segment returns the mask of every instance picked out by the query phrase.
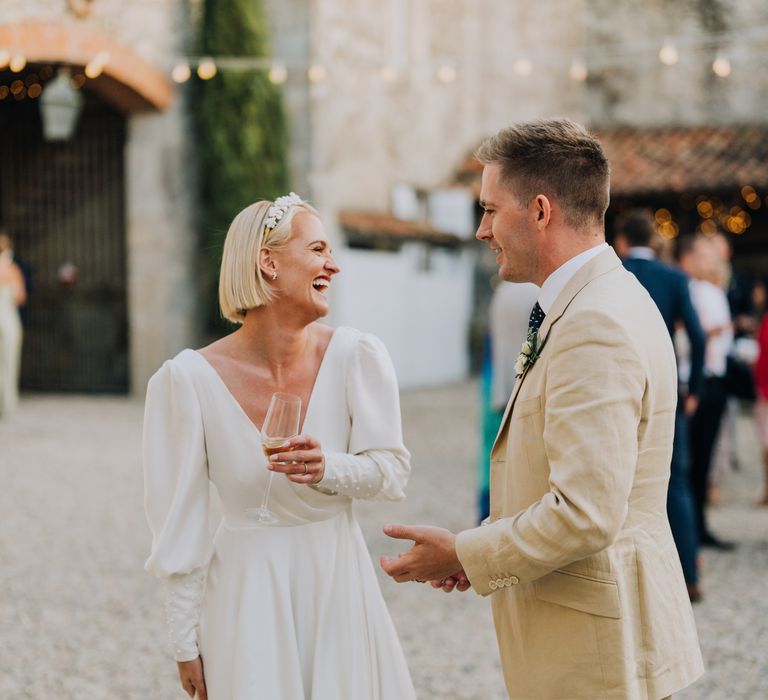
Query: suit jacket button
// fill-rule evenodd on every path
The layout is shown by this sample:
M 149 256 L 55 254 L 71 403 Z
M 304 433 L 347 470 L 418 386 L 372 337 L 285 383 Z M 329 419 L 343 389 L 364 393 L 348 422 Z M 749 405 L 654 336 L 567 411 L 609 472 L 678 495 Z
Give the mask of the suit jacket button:
M 516 585 L 519 583 L 519 578 L 513 575 L 513 576 L 510 577 L 511 584 Z
M 495 580 L 491 580 L 489 583 L 489 588 L 492 590 L 496 590 L 497 588 L 497 584 Z
M 513 582 L 511 578 L 512 577 L 507 577 L 505 578 L 504 579 L 504 585 L 508 587 L 509 586 L 511 586 Z

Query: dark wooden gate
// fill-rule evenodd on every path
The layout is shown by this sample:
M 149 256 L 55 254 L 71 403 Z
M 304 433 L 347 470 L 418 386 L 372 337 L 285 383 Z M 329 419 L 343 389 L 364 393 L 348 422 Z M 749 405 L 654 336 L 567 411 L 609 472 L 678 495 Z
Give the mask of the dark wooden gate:
M 128 367 L 124 147 L 126 131 L 125 118 L 95 98 L 87 96 L 74 138 L 64 143 L 44 142 L 38 102 L 27 99 L 17 103 L 0 103 L 0 218 L 14 239 L 17 255 L 32 273 L 32 286 L 28 304 L 22 361 L 21 388 L 46 391 L 125 392 L 128 388 Z

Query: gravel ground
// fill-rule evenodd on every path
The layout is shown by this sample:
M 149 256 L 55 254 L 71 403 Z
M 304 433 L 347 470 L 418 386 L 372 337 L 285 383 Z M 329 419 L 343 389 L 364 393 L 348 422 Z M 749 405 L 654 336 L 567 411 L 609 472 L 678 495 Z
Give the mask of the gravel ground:
M 160 585 L 142 570 L 150 538 L 143 518 L 140 455 L 141 403 L 130 399 L 34 396 L 25 398 L 18 413 L 0 427 L 0 699 L 167 700 L 187 697 L 177 685 L 175 666 L 165 645 Z M 712 515 L 715 531 L 742 544 L 733 554 L 703 553 L 705 601 L 695 608 L 709 673 L 693 688 L 676 697 L 688 700 L 750 700 L 767 697 L 768 601 L 765 584 L 768 567 L 768 512 L 752 508 L 760 485 L 759 455 L 751 425 L 743 417 L 739 423 L 741 469 L 727 476 L 723 489 L 725 503 Z M 407 502 L 397 504 L 359 503 L 358 513 L 373 556 L 402 549 L 379 533 L 385 522 L 434 523 L 458 530 L 472 525 L 476 450 L 475 385 L 468 383 L 439 389 L 407 393 L 402 397 L 407 441 L 413 453 L 414 473 Z M 402 640 L 420 698 L 505 699 L 488 601 L 472 593 L 446 595 L 416 584 L 397 585 L 381 577 L 382 587 Z

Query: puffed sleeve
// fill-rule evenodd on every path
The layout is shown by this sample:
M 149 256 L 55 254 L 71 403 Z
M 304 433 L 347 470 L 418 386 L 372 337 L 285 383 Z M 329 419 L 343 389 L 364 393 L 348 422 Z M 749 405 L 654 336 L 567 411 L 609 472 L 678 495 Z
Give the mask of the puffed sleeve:
M 346 495 L 353 498 L 384 500 L 402 500 L 405 496 L 404 490 L 410 475 L 410 455 L 403 442 L 398 385 L 391 359 L 382 342 L 374 336 L 362 333 L 348 364 L 346 392 L 351 421 L 351 429 L 347 453 L 325 452 L 325 476 L 318 485 L 318 490 Z
M 192 381 L 176 360 L 165 363 L 149 382 L 145 407 L 143 445 L 146 515 L 152 535 L 152 549 L 144 568 L 164 581 L 166 592 L 166 614 L 172 648 L 177 661 L 192 660 L 198 656 L 196 635 L 206 570 L 212 554 L 212 541 L 208 524 L 209 502 L 208 469 L 201 410 Z

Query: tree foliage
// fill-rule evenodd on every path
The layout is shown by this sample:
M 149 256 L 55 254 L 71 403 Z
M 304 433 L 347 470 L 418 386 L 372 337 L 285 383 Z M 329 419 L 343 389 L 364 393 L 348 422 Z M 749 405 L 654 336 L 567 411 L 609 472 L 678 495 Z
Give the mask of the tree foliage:
M 201 169 L 200 175 L 203 249 L 206 304 L 211 303 L 209 325 L 217 326 L 216 283 L 223 241 L 230 222 L 241 209 L 258 199 L 272 199 L 286 192 L 288 183 L 287 166 L 287 131 L 279 88 L 269 81 L 266 71 L 238 70 L 220 70 L 213 79 L 197 82 L 192 108 L 196 121 L 197 143 Z M 200 37 L 200 54 L 208 56 L 264 57 L 268 55 L 268 31 L 260 0 L 204 0 Z

